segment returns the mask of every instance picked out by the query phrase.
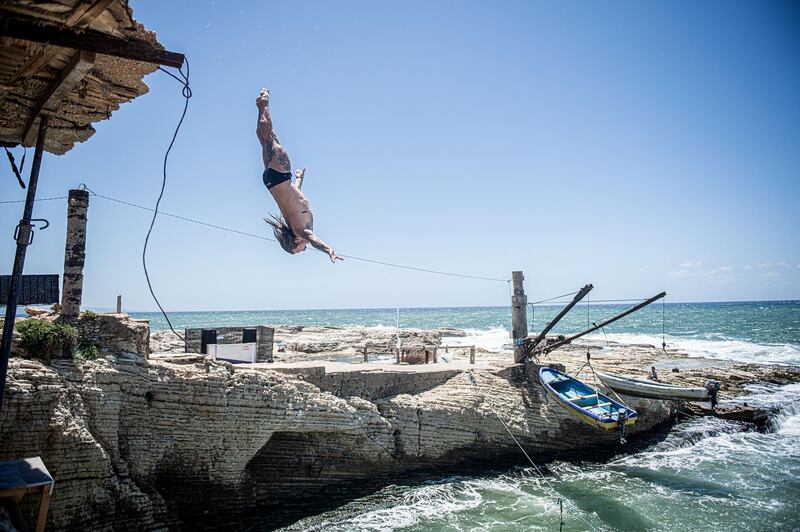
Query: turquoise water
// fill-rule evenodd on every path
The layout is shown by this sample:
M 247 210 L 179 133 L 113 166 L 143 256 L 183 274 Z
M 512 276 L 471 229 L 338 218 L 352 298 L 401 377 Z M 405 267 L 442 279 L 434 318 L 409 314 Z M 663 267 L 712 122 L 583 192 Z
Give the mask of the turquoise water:
M 660 345 L 662 341 L 662 325 L 668 347 L 686 350 L 690 355 L 737 360 L 800 365 L 800 301 L 693 303 L 668 303 L 663 306 L 658 302 L 611 325 L 592 337 L 628 343 L 645 343 Z M 347 309 L 343 310 L 308 310 L 217 312 L 170 312 L 170 317 L 175 328 L 252 325 L 306 325 L 395 327 L 397 309 Z M 497 349 L 507 342 L 510 325 L 510 307 L 465 307 L 460 308 L 414 308 L 400 309 L 400 326 L 421 328 L 452 327 L 468 329 L 479 338 L 477 344 Z M 577 332 L 591 323 L 621 312 L 634 303 L 622 304 L 591 304 L 588 308 L 583 304 L 577 307 L 554 329 L 553 333 Z M 529 311 L 529 329 L 538 330 L 560 310 L 561 306 L 541 305 Z M 152 330 L 164 330 L 167 324 L 159 313 L 133 313 L 134 317 L 150 319 Z
M 543 480 L 532 467 L 490 472 L 479 476 L 438 478 L 422 484 L 394 485 L 291 526 L 290 530 L 342 531 L 475 531 L 558 530 L 560 525 L 559 498 L 563 500 L 564 530 L 800 530 L 800 384 L 756 388 L 748 403 L 777 406 L 782 412 L 768 432 L 757 432 L 742 424 L 707 418 L 697 419 L 674 426 L 667 436 L 631 444 L 627 452 L 602 462 L 556 462 L 549 464 L 547 480 Z M 668 347 L 681 349 L 693 356 L 800 366 L 800 301 L 773 302 L 656 304 L 593 335 L 595 339 L 661 345 L 662 325 Z M 272 324 L 395 327 L 396 309 L 180 313 L 170 315 L 177 327 Z M 400 327 L 455 327 L 469 329 L 469 342 L 497 349 L 507 348 L 510 309 L 495 308 L 400 309 Z M 554 332 L 574 333 L 587 325 L 586 305 L 577 308 Z M 528 315 L 532 331 L 538 329 L 561 308 L 543 305 Z M 625 309 L 626 305 L 590 305 L 588 321 L 594 322 Z M 155 314 L 136 314 L 152 320 L 153 329 L 165 328 L 163 318 Z
M 394 485 L 329 512 L 303 520 L 288 529 L 340 532 L 355 530 L 384 531 L 471 531 L 560 530 L 559 497 L 563 500 L 564 530 L 800 530 L 800 384 L 780 388 L 763 388 L 750 402 L 774 404 L 779 396 L 784 412 L 769 433 L 749 431 L 741 425 L 710 418 L 698 419 L 675 426 L 664 440 L 640 443 L 635 453 L 619 455 L 604 463 L 551 462 L 546 480 L 530 467 L 472 477 L 448 477 L 418 485 Z

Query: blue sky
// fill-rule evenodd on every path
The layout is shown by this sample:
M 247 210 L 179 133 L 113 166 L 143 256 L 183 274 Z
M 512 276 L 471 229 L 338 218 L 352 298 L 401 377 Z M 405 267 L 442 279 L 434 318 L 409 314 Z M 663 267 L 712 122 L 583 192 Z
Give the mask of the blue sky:
M 467 274 L 507 277 L 512 269 L 523 269 L 531 298 L 553 296 L 594 282 L 594 298 L 647 296 L 667 289 L 670 301 L 800 299 L 800 9 L 792 2 L 332 2 L 169 2 L 132 0 L 135 18 L 156 32 L 165 47 L 188 55 L 194 93 L 187 118 L 173 152 L 163 210 L 250 232 L 267 234 L 261 217 L 278 210 L 261 182 L 262 163 L 255 133 L 255 97 L 262 86 L 270 87 L 275 126 L 295 165 L 309 168 L 304 188 L 315 212 L 317 232 L 341 253 Z M 333 265 L 320 253 L 290 256 L 273 244 L 161 217 L 157 224 L 149 255 L 153 281 L 166 308 L 175 310 L 487 305 L 508 304 L 505 284 L 416 273 L 352 261 Z M 159 190 L 161 159 L 181 109 L 180 86 L 161 72 L 145 79 L 151 90 L 97 125 L 97 135 L 64 156 L 44 158 L 39 197 L 58 196 L 82 182 L 103 194 L 151 206 Z M 84 302 L 87 307 L 110 307 L 121 292 L 129 309 L 153 310 L 139 260 L 149 214 L 95 198 L 91 204 Z M 28 251 L 27 274 L 62 271 L 65 203 L 43 202 L 34 213 L 53 222 Z M 9 234 L 21 212 L 21 206 L 0 205 L 0 222 Z M 9 171 L 0 184 L 2 199 L 23 199 Z M 0 267 L 10 273 L 14 243 L 7 237 Z

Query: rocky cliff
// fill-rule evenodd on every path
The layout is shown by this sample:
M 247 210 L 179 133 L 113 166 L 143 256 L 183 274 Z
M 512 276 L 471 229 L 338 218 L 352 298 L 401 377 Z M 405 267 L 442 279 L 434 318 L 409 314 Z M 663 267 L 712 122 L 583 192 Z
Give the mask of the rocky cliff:
M 382 379 L 362 398 L 335 379 L 313 381 L 302 375 L 202 361 L 183 365 L 163 360 L 147 360 L 143 353 L 118 351 L 96 361 L 80 362 L 61 360 L 48 365 L 32 360 L 12 359 L 0 427 L 0 460 L 40 455 L 57 481 L 48 520 L 50 529 L 275 528 L 398 475 L 443 468 L 458 469 L 521 462 L 525 459 L 502 425 L 503 420 L 530 454 L 541 457 L 617 446 L 619 435 L 598 430 L 576 421 L 550 400 L 522 369 L 489 367 L 418 377 L 412 370 Z M 668 407 L 662 403 L 631 400 L 640 415 L 637 432 L 669 419 Z

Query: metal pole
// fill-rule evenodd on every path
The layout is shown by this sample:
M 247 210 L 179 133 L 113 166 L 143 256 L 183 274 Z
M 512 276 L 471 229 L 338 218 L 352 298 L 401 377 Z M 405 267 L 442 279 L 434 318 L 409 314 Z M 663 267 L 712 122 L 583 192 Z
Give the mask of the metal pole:
M 515 363 L 518 363 L 522 360 L 525 353 L 524 344 L 524 340 L 528 333 L 527 320 L 527 298 L 524 292 L 523 282 L 524 278 L 522 271 L 512 271 L 512 287 L 513 291 L 512 300 L 512 334 L 514 358 Z
M 23 216 L 15 232 L 16 246 L 16 251 L 3 327 L 3 335 L 0 344 L 0 414 L 2 410 L 7 373 L 19 294 L 27 246 L 31 243 L 33 234 L 31 221 L 45 141 L 48 121 L 48 116 L 42 115 L 40 121 L 33 162 L 31 168 Z
M 552 320 L 548 323 L 538 336 L 531 342 L 525 346 L 525 353 L 521 361 L 524 361 L 533 351 L 542 340 L 544 340 L 547 334 L 567 313 L 593 289 L 593 284 L 588 284 L 581 289 L 575 296 L 571 302 L 563 308 L 561 312 Z
M 590 328 L 567 338 L 563 340 L 550 345 L 543 348 L 542 352 L 547 353 L 554 350 L 563 345 L 568 344 L 574 340 L 601 328 L 643 308 L 660 299 L 666 296 L 666 291 L 659 294 L 638 304 L 631 308 Z

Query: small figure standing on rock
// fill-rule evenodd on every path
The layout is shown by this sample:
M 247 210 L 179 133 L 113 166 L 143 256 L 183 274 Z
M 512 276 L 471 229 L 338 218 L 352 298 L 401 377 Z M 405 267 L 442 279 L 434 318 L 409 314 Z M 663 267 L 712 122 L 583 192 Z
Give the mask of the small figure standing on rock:
M 305 169 L 295 171 L 296 181 L 292 183 L 291 163 L 287 151 L 280 143 L 273 127 L 269 106 L 271 94 L 263 87 L 256 101 L 259 112 L 256 134 L 262 146 L 262 153 L 265 169 L 263 176 L 263 182 L 274 198 L 281 212 L 280 216 L 270 215 L 271 219 L 264 219 L 272 228 L 276 239 L 284 250 L 291 254 L 295 254 L 305 250 L 307 243 L 327 254 L 332 262 L 343 259 L 336 254 L 333 249 L 313 233 L 313 215 L 307 199 L 301 190 L 305 173 Z
M 658 381 L 659 380 L 656 369 L 654 366 L 651 366 L 650 371 L 650 379 L 654 381 Z

